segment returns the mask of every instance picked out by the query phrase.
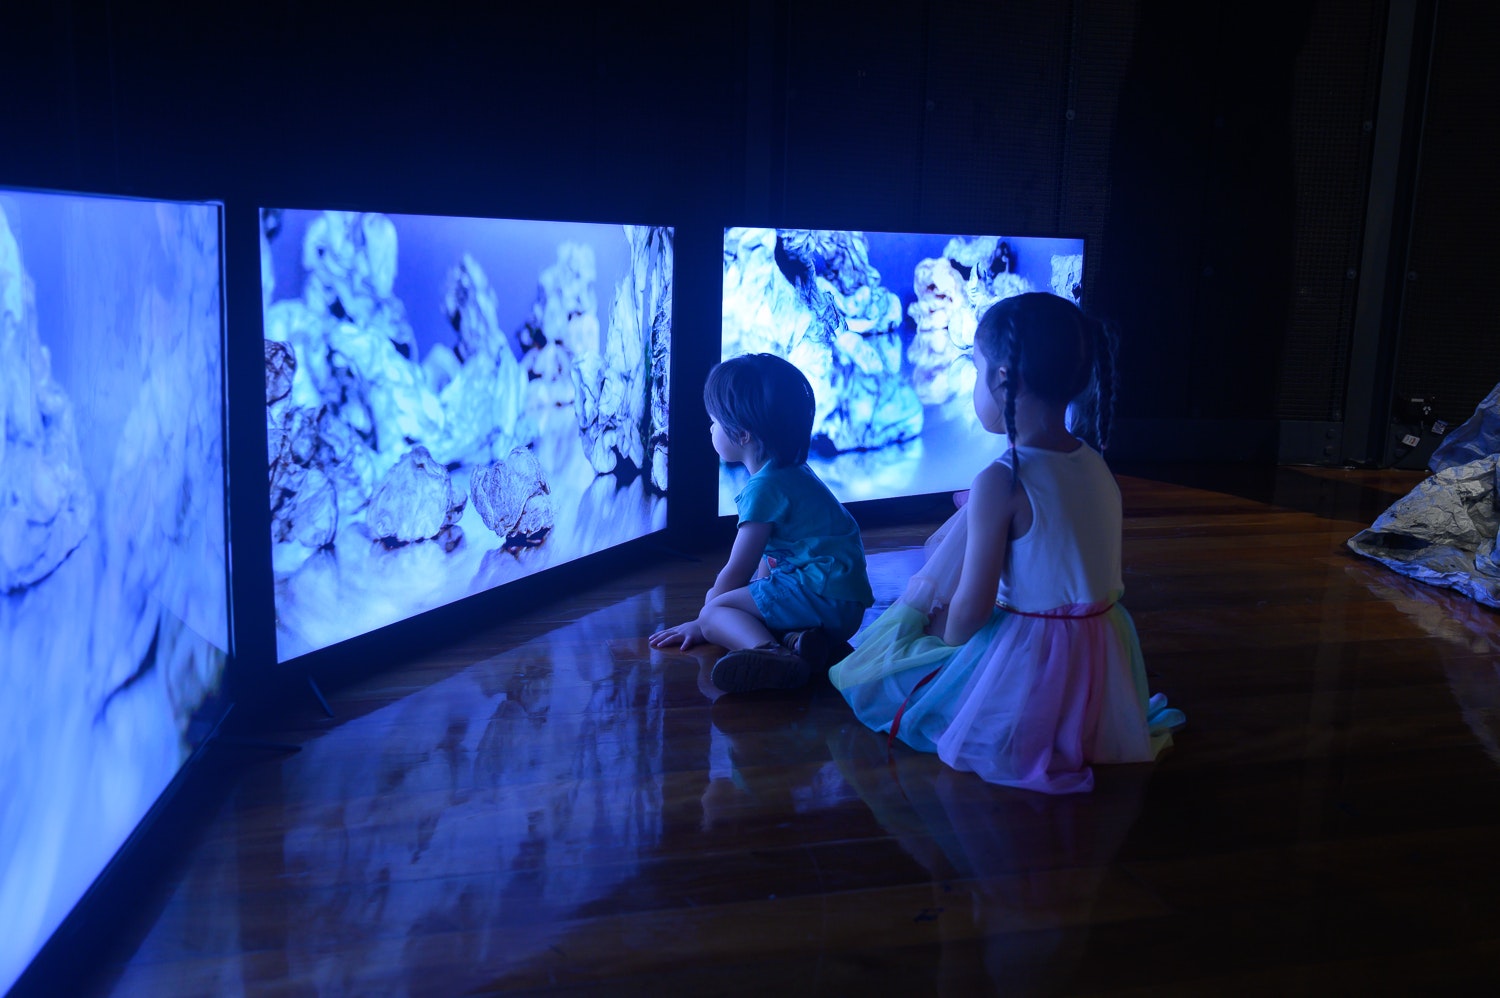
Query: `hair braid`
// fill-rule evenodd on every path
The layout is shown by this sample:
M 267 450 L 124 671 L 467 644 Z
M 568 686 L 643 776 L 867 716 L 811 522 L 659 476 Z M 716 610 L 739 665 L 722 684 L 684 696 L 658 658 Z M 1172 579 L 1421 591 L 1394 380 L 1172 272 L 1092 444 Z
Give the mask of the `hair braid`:
M 1116 396 L 1115 375 L 1115 361 L 1116 339 L 1113 329 L 1106 323 L 1097 319 L 1088 319 L 1093 341 L 1094 365 L 1095 419 L 1098 449 L 1102 452 L 1108 445 Z
M 1020 484 L 1019 456 L 1016 450 L 1016 433 L 1015 424 L 1017 387 L 1020 381 L 1022 347 L 1020 333 L 1016 323 L 1012 321 L 1009 325 L 1009 367 L 1005 384 L 1004 416 L 1011 460 L 1012 480 L 1012 492 Z

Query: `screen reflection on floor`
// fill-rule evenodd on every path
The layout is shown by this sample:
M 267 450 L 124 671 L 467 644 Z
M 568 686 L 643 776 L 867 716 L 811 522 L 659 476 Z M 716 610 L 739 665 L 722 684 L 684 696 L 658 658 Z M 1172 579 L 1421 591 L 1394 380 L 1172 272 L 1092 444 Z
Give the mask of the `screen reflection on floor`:
M 987 979 L 991 962 L 1039 982 L 1063 972 L 1082 943 L 1101 878 L 1138 812 L 1149 768 L 1116 766 L 1092 795 L 1055 799 L 994 787 L 901 748 L 889 756 L 884 738 L 853 723 L 837 693 L 823 685 L 773 706 L 753 697 L 720 696 L 702 680 L 713 657 L 651 650 L 643 640 L 666 613 L 665 587 L 656 587 L 539 634 L 391 704 L 339 722 L 296 755 L 249 775 L 225 805 L 226 834 L 203 848 L 122 979 L 118 992 L 150 991 L 167 972 L 175 985 L 219 991 L 234 964 L 284 963 L 287 978 L 323 992 L 375 992 L 404 980 L 428 988 L 537 987 L 588 979 L 573 958 L 586 953 L 591 974 L 603 965 L 634 966 L 648 947 L 651 961 L 685 960 L 744 922 L 746 890 L 784 906 L 785 918 L 763 923 L 757 947 L 836 946 L 870 914 L 861 880 L 942 940 L 924 971 L 962 982 Z M 298 885 L 270 906 L 245 894 L 237 879 L 248 868 Z M 184 982 L 176 954 L 187 937 L 201 956 L 202 980 Z M 249 834 L 271 806 L 282 808 L 280 841 Z M 910 556 L 874 555 L 878 578 Z M 206 893 L 247 902 L 201 911 Z M 850 890 L 825 896 L 836 881 Z

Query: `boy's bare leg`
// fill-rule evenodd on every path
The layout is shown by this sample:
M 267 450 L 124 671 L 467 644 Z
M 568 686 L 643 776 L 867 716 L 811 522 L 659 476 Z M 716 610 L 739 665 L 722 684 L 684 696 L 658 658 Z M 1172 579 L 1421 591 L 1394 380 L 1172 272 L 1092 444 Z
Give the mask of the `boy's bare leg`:
M 731 651 L 758 647 L 773 643 L 775 639 L 763 621 L 747 587 L 719 595 L 705 606 L 698 619 L 706 639 Z
M 744 692 L 760 689 L 792 689 L 806 684 L 811 666 L 803 658 L 779 644 L 766 626 L 747 587 L 714 597 L 697 618 L 705 636 L 729 650 L 715 665 L 710 679 L 714 686 L 725 692 Z

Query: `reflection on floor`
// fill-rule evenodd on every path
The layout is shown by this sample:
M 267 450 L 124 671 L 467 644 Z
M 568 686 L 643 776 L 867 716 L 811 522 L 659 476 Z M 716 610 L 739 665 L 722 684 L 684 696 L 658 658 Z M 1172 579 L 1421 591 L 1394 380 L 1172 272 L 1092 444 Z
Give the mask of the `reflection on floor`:
M 1373 494 L 1402 495 L 1412 476 L 1281 471 L 1261 498 L 1125 477 L 1127 585 L 1155 687 L 1186 708 L 1191 725 L 1157 766 L 1102 768 L 1093 795 L 1061 800 L 994 788 L 863 730 L 826 684 L 789 695 L 719 696 L 706 679 L 711 657 L 652 652 L 643 635 L 692 611 L 717 564 L 660 565 L 498 628 L 459 649 L 336 692 L 332 721 L 310 705 L 281 737 L 302 743 L 302 753 L 247 768 L 152 903 L 121 929 L 134 953 L 100 969 L 95 994 L 457 994 L 568 988 L 595 994 L 1108 993 L 1380 993 L 1473 991 L 1500 972 L 1500 776 L 1496 713 L 1500 619 L 1449 593 L 1418 587 L 1344 551 Z M 892 599 L 917 560 L 923 526 L 869 532 L 876 595 Z

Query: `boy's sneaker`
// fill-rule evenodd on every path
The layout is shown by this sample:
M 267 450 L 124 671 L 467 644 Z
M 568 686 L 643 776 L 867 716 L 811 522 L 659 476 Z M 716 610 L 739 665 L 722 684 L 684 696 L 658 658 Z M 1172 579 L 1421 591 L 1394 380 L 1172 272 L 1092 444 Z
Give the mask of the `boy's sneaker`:
M 790 631 L 784 634 L 780 640 L 781 645 L 805 660 L 813 669 L 827 669 L 852 653 L 852 648 L 847 641 L 836 640 L 823 628 L 810 628 L 810 629 Z
M 726 693 L 736 693 L 767 689 L 794 689 L 805 685 L 810 677 L 811 668 L 808 661 L 781 645 L 769 644 L 754 648 L 732 651 L 717 660 L 712 671 L 712 681 L 715 687 Z

